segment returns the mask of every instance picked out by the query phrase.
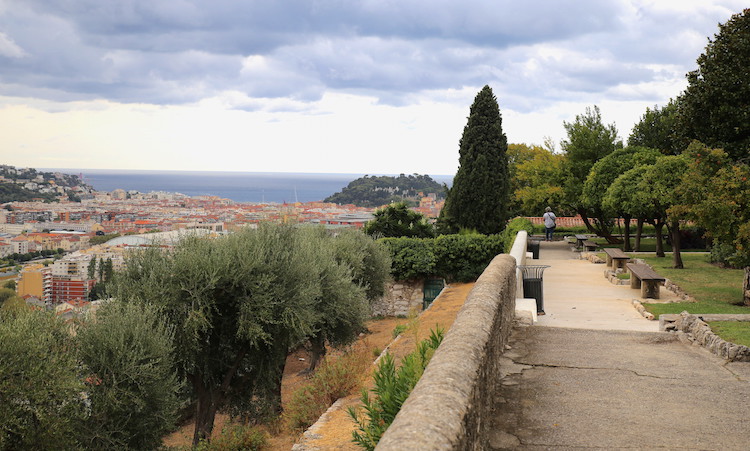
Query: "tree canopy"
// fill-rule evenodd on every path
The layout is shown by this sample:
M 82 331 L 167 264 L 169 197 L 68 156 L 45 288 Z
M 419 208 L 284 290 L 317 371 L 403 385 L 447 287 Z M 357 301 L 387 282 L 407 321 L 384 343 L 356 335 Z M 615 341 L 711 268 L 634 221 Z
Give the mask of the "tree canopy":
M 433 227 L 421 213 L 411 210 L 404 202 L 400 202 L 382 208 L 375 211 L 373 220 L 369 221 L 365 224 L 365 231 L 368 235 L 372 235 L 378 237 L 407 237 L 426 238 L 434 236 Z
M 510 209 L 509 194 L 510 185 L 508 173 L 507 148 L 507 140 L 502 128 L 502 121 L 497 100 L 489 86 L 485 86 L 477 95 L 470 109 L 470 114 L 462 135 L 459 148 L 459 168 L 449 191 L 438 222 L 443 231 L 456 232 L 461 229 L 472 229 L 484 234 L 492 234 L 501 232 L 508 218 Z
M 287 355 L 291 348 L 323 332 L 327 335 L 342 324 L 350 332 L 358 329 L 357 324 L 364 307 L 350 304 L 354 302 L 365 303 L 364 288 L 353 280 L 351 268 L 320 243 L 323 238 L 286 225 L 263 224 L 256 230 L 247 230 L 215 239 L 187 237 L 168 252 L 154 247 L 134 254 L 128 259 L 126 269 L 114 277 L 113 293 L 117 299 L 154 305 L 174 330 L 174 344 L 178 374 L 188 382 L 197 401 L 195 443 L 210 436 L 216 411 L 228 409 L 247 419 L 280 412 L 281 379 Z
M 723 148 L 732 160 L 747 160 L 750 156 L 750 63 L 750 9 L 745 9 L 742 13 L 734 14 L 725 24 L 719 24 L 719 31 L 708 44 L 704 52 L 697 60 L 698 68 L 687 74 L 688 86 L 680 98 L 678 119 L 681 130 L 687 140 L 697 139 L 712 148 Z
M 647 108 L 645 112 L 634 126 L 628 139 L 628 145 L 652 148 L 658 150 L 663 154 L 668 155 L 676 155 L 682 152 L 685 147 L 684 139 L 680 135 L 677 125 L 677 121 L 678 105 L 676 100 L 672 99 L 664 107 L 654 106 L 653 109 Z

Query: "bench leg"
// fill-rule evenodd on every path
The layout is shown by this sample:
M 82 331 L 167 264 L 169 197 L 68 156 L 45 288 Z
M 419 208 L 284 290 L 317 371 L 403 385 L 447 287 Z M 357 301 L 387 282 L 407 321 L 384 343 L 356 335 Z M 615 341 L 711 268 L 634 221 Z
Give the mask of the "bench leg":
M 618 268 L 624 268 L 624 261 L 620 259 L 612 259 L 612 270 L 616 272 Z
M 633 289 L 637 289 L 641 288 L 641 280 L 636 277 L 632 272 L 630 275 L 630 287 Z
M 659 299 L 660 289 L 660 285 L 658 281 L 652 281 L 648 280 L 643 282 L 641 289 L 641 297 L 644 298 Z
M 613 261 L 612 257 L 607 254 L 606 255 L 606 264 L 608 267 L 612 267 L 612 261 Z

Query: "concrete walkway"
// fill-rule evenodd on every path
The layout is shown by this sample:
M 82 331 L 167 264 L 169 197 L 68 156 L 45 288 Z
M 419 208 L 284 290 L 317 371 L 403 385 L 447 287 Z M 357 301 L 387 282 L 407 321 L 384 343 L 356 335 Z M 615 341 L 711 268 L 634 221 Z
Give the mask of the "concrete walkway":
M 526 263 L 551 265 L 544 273 L 545 316 L 540 316 L 537 325 L 515 329 L 510 349 L 503 357 L 502 367 L 505 377 L 495 391 L 495 412 L 490 442 L 493 449 L 688 449 L 750 450 L 750 363 L 727 363 L 704 350 L 681 342 L 672 334 L 658 332 L 657 322 L 643 319 L 629 303 L 641 293 L 626 286 L 611 285 L 603 276 L 604 266 L 575 259 L 567 244 L 542 242 L 540 258 Z

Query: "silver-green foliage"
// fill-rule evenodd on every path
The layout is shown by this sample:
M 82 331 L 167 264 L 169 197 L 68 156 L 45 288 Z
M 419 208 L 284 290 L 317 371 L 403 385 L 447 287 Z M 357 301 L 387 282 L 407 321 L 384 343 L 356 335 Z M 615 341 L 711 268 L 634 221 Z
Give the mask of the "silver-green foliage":
M 76 355 L 68 326 L 50 314 L 22 309 L 10 311 L 0 311 L 0 449 L 76 449 L 75 425 L 84 416 L 83 385 L 78 376 Z
M 86 449 L 132 449 L 136 450 L 155 449 L 160 446 L 162 436 L 174 425 L 176 412 L 180 405 L 177 395 L 180 388 L 173 366 L 172 329 L 161 320 L 153 307 L 117 302 L 111 302 L 101 308 L 78 329 L 77 338 L 86 384 L 86 390 L 90 407 L 87 417 L 80 423 L 79 440 Z
M 280 382 L 289 349 L 324 332 L 326 338 L 345 342 L 354 331 L 358 331 L 367 311 L 363 285 L 355 283 L 352 276 L 354 271 L 345 258 L 337 259 L 330 236 L 318 230 L 307 230 L 281 225 L 263 224 L 256 230 L 247 230 L 215 239 L 188 237 L 170 250 L 154 248 L 139 252 L 128 258 L 126 270 L 115 278 L 111 291 L 118 299 L 153 305 L 174 329 L 174 347 L 179 374 L 187 380 L 197 401 L 195 443 L 211 434 L 215 414 L 219 409 L 231 408 L 233 413 L 249 419 L 280 412 Z

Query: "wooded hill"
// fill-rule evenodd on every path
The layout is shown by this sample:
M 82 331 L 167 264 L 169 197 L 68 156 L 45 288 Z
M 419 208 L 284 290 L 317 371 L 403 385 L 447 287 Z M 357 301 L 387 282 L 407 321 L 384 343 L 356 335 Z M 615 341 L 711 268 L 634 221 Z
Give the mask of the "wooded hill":
M 401 174 L 397 177 L 391 176 L 372 176 L 366 175 L 351 182 L 343 190 L 328 197 L 323 201 L 341 204 L 351 204 L 363 207 L 376 207 L 394 202 L 403 201 L 411 205 L 417 205 L 419 201 L 419 193 L 426 195 L 433 192 L 440 198 L 445 198 L 445 187 L 434 180 L 428 175 L 420 175 L 415 173 L 410 175 Z

